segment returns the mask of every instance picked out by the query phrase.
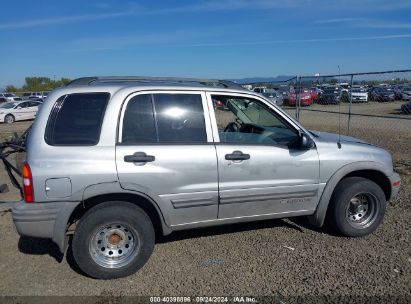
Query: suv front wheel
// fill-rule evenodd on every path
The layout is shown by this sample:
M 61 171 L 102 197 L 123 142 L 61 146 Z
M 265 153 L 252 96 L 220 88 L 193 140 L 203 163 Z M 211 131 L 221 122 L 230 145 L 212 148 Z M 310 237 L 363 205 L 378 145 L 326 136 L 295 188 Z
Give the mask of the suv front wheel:
M 80 221 L 77 227 L 73 238 L 72 247 L 74 259 L 82 271 L 91 277 L 99 279 L 111 279 L 123 277 L 133 274 L 141 268 L 148 260 L 153 250 L 155 241 L 155 234 L 153 226 L 149 217 L 142 209 L 137 206 L 127 202 L 111 201 L 113 202 L 105 202 L 94 207 L 87 211 Z
M 384 216 L 386 205 L 386 198 L 384 193 L 380 187 L 372 181 L 361 177 L 350 177 L 341 181 L 336 188 L 330 202 L 328 217 L 328 221 L 337 231 L 343 235 L 351 237 L 358 237 L 367 235 L 373 232 L 379 225 L 382 221 Z

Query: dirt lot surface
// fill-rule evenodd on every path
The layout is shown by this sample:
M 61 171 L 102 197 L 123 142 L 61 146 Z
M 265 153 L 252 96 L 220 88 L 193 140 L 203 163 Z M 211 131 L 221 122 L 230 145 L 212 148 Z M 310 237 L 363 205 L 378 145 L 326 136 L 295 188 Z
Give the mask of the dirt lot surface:
M 152 257 L 140 272 L 127 278 L 109 281 L 94 280 L 81 275 L 74 263 L 70 251 L 63 258 L 53 243 L 47 240 L 20 238 L 13 230 L 9 208 L 11 204 L 0 204 L 0 221 L 2 252 L 0 259 L 0 272 L 1 276 L 0 295 L 104 295 L 108 296 L 147 295 L 191 296 L 196 295 L 275 295 L 286 302 L 294 296 L 327 296 L 331 302 L 337 301 L 336 296 L 370 302 L 364 297 L 377 296 L 385 302 L 396 300 L 404 302 L 411 300 L 411 176 L 402 174 L 403 184 L 399 195 L 388 207 L 384 222 L 375 233 L 363 238 L 352 239 L 336 236 L 328 229 L 315 229 L 303 218 L 276 220 L 174 233 L 158 240 Z M 411 120 L 400 121 L 385 119 L 353 117 L 350 134 L 382 146 L 392 152 L 397 163 L 411 161 Z M 301 111 L 301 119 L 306 128 L 329 131 L 338 131 L 338 115 L 306 111 Z M 372 104 L 373 114 L 382 115 L 396 113 L 400 103 L 392 103 L 381 105 L 371 103 L 367 105 L 356 105 L 355 110 L 369 112 Z M 0 137 L 10 136 L 4 132 L 23 131 L 30 123 L 24 122 L 8 126 L 0 125 Z M 1 194 L 0 200 L 19 200 L 18 192 L 13 191 L 8 194 Z M 312 108 L 326 110 L 339 110 L 334 106 L 317 106 Z M 3 169 L 0 173 L 0 184 L 6 180 Z

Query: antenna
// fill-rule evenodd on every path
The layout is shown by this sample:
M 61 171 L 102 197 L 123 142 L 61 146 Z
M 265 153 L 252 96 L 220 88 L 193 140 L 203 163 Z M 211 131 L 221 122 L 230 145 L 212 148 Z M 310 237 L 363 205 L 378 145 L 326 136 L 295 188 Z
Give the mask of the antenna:
M 337 145 L 340 150 L 341 148 L 341 99 L 340 97 L 339 106 L 339 129 L 338 136 L 339 134 Z M 341 81 L 341 74 L 340 67 L 338 64 L 338 87 Z

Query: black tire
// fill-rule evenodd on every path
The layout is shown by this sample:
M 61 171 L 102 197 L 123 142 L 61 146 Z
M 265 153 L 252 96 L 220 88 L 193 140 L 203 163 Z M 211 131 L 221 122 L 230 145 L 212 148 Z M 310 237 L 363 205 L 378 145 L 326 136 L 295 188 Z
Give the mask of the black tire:
M 11 114 L 7 114 L 4 119 L 4 123 L 5 122 L 9 124 L 14 123 L 15 121 L 15 117 Z
M 138 271 L 148 260 L 153 250 L 155 242 L 155 232 L 151 221 L 149 217 L 142 209 L 135 205 L 127 202 L 115 201 L 102 203 L 88 210 L 81 219 L 76 229 L 72 243 L 72 248 L 74 259 L 81 270 L 89 276 L 98 279 L 113 279 L 128 276 Z M 103 226 L 106 233 L 112 233 L 111 236 L 120 234 L 106 231 L 109 227 L 115 229 L 121 227 L 127 227 L 125 231 L 134 237 L 133 241 L 128 241 L 129 237 L 120 237 L 120 243 L 129 248 L 129 244 L 124 245 L 124 243 L 133 242 L 133 248 L 125 265 L 119 265 L 113 268 L 99 264 L 109 260 L 111 258 L 101 256 L 113 251 L 108 247 L 100 249 L 107 251 L 102 253 L 99 249 L 93 245 L 96 238 L 104 238 L 104 242 L 110 239 L 110 236 L 102 235 Z M 114 247 L 118 254 L 122 251 Z M 113 246 L 108 241 L 106 246 Z M 101 243 L 101 239 L 97 241 Z
M 349 177 L 341 181 L 337 186 L 331 198 L 327 216 L 328 223 L 339 233 L 345 236 L 352 237 L 359 237 L 367 235 L 375 231 L 383 219 L 386 207 L 386 198 L 382 189 L 374 182 L 364 178 L 358 177 Z

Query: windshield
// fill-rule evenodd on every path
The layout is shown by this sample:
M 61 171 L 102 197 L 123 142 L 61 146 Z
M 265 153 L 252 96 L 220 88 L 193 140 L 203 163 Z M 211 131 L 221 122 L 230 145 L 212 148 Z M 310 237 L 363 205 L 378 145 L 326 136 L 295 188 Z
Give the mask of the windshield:
M 359 88 L 355 88 L 351 90 L 353 91 L 351 92 L 358 93 L 363 93 L 367 91 L 364 89 Z
M 336 88 L 326 88 L 328 89 L 324 89 L 324 93 L 329 94 L 339 93 L 339 90 Z
M 7 103 L 3 103 L 5 104 L 0 105 L 0 108 L 5 109 L 10 109 L 12 108 L 17 104 L 9 102 Z
M 272 92 L 270 93 L 264 93 L 262 94 L 263 96 L 268 98 L 272 98 L 277 96 L 277 93 L 276 92 Z

